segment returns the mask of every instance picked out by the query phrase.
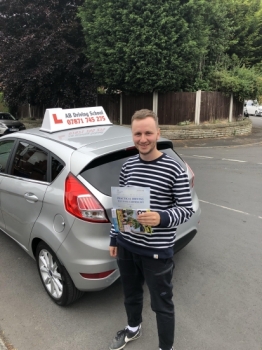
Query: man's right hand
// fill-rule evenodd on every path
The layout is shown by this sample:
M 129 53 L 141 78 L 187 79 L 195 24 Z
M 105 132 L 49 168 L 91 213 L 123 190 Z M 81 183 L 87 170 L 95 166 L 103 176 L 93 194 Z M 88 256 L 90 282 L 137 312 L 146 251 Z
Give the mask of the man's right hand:
M 117 257 L 117 247 L 111 246 L 109 248 L 110 256 L 113 257 Z

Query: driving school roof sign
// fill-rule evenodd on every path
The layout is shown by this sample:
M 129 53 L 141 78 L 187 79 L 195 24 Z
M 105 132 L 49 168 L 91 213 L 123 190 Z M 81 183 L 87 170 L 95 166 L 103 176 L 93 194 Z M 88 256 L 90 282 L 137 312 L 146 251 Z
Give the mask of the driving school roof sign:
M 40 130 L 52 133 L 53 132 L 62 130 L 66 130 L 91 126 L 107 125 L 112 124 L 109 119 L 104 110 L 101 106 L 93 107 L 70 109 L 60 109 L 62 108 L 46 109 L 46 110 Z

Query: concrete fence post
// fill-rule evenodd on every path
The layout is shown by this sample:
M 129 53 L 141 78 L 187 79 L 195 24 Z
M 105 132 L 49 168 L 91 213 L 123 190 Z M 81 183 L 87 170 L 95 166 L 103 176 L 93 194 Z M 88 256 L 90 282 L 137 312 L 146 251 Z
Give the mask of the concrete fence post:
M 201 102 L 201 90 L 198 90 L 196 93 L 195 111 L 195 124 L 198 125 L 200 124 L 200 118 Z
M 155 91 L 153 93 L 153 113 L 154 111 L 157 115 L 158 113 L 158 93 L 159 92 Z
M 28 105 L 29 118 L 32 119 L 31 111 L 31 107 L 29 102 Z
M 232 122 L 233 116 L 233 94 L 231 94 L 230 99 L 229 114 L 229 122 Z
M 121 96 L 123 96 L 121 92 L 120 97 L 120 125 L 122 125 L 123 121 L 123 97 Z

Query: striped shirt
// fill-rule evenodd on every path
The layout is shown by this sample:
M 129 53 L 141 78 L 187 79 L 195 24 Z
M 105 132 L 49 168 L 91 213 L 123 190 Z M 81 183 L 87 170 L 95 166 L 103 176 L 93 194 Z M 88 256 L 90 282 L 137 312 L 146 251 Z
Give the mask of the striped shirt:
M 191 194 L 188 177 L 185 171 L 180 164 L 167 154 L 163 153 L 160 157 L 152 161 L 143 161 L 138 154 L 128 159 L 122 167 L 119 179 L 119 186 L 133 186 L 150 187 L 150 210 L 160 213 L 160 224 L 153 228 L 153 233 L 149 234 L 124 232 L 116 233 L 113 224 L 110 233 L 111 241 L 110 245 L 113 246 L 121 245 L 130 251 L 137 254 L 158 258 L 168 258 L 173 256 L 173 247 L 175 242 L 177 226 L 185 222 L 191 217 L 194 212 L 193 210 Z

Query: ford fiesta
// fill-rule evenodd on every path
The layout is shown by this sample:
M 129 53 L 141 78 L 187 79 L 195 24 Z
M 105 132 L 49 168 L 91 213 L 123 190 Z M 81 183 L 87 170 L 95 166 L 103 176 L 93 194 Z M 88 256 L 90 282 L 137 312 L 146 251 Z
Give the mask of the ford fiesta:
M 111 186 L 118 186 L 118 178 L 121 167 L 127 158 L 137 153 L 133 145 L 131 129 L 111 124 L 102 107 L 93 107 L 68 110 L 56 109 L 46 110 L 41 128 L 29 129 L 1 137 L 0 142 L 0 229 L 14 240 L 35 260 L 43 286 L 53 301 L 61 306 L 70 304 L 82 295 L 84 291 L 101 290 L 111 285 L 119 276 L 116 260 L 109 256 L 109 233 L 112 219 L 111 214 L 112 203 Z M 194 175 L 191 169 L 175 152 L 171 141 L 161 138 L 158 143 L 158 148 L 176 159 L 188 173 L 195 213 L 188 222 L 178 228 L 175 252 L 184 247 L 197 233 L 200 211 L 199 202 L 194 187 Z

